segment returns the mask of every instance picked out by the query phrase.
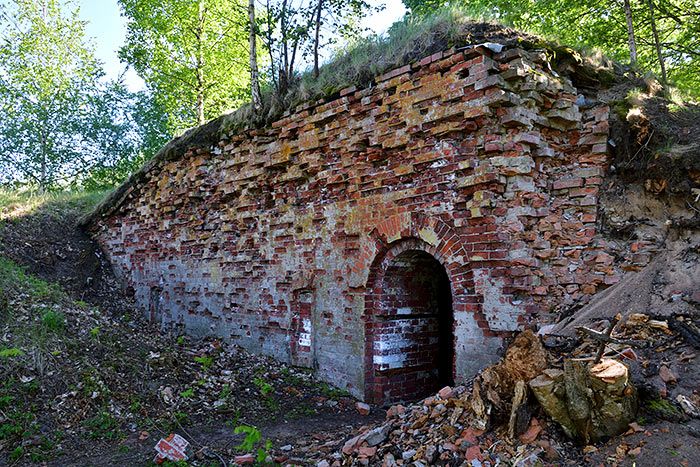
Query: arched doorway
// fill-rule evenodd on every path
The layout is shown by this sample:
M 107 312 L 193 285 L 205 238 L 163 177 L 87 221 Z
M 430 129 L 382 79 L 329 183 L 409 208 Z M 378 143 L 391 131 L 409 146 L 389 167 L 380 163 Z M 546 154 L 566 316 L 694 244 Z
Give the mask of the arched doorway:
M 416 399 L 434 392 L 443 386 L 453 384 L 454 372 L 454 323 L 450 280 L 445 268 L 434 256 L 420 249 L 407 249 L 394 255 L 389 254 L 378 268 L 370 291 L 371 319 L 371 340 L 372 351 L 370 379 L 375 402 L 393 402 Z

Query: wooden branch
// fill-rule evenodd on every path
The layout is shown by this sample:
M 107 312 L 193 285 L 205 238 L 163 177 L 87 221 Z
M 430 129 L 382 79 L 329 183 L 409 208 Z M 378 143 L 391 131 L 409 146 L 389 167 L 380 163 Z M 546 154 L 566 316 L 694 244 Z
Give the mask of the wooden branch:
M 581 332 L 592 338 L 600 341 L 604 343 L 610 343 L 614 344 L 625 345 L 638 348 L 643 348 L 640 344 L 630 341 L 625 341 L 621 340 L 611 337 L 605 333 L 598 332 L 594 330 L 582 326 L 575 329 Z
M 614 328 L 621 319 L 621 314 L 618 313 L 615 317 L 611 322 L 605 334 L 606 337 L 610 338 L 612 332 Z M 598 349 L 595 360 L 594 359 L 594 364 L 598 364 L 600 361 L 604 352 L 606 344 L 605 342 L 601 342 Z

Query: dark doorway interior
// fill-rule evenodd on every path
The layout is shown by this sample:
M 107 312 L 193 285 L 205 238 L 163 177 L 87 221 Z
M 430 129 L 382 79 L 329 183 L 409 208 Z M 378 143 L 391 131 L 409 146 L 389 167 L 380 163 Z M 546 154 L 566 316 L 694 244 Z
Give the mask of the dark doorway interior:
M 374 381 L 384 402 L 393 402 L 414 399 L 427 395 L 444 386 L 453 384 L 454 350 L 452 298 L 449 278 L 445 269 L 432 255 L 420 250 L 408 250 L 398 255 L 387 268 L 383 278 L 375 289 L 374 360 Z

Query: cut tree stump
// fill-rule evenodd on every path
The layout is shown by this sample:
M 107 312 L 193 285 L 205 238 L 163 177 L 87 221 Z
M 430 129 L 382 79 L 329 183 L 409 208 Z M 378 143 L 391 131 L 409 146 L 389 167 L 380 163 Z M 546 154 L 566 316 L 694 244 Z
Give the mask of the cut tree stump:
M 637 394 L 630 382 L 628 367 L 622 362 L 612 359 L 604 359 L 599 363 L 590 367 L 583 361 L 569 360 L 565 362 L 564 371 L 548 369 L 541 375 L 531 380 L 529 384 L 538 401 L 548 415 L 562 426 L 567 435 L 583 444 L 599 441 L 604 438 L 619 435 L 627 429 L 627 425 L 636 418 L 637 406 Z

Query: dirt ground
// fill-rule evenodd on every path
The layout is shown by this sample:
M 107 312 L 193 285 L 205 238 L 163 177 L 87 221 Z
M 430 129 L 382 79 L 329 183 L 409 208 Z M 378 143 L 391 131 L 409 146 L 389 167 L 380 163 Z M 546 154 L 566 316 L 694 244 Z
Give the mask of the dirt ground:
M 219 455 L 228 459 L 244 453 L 238 447 L 245 436 L 233 434 L 237 426 L 255 426 L 260 430 L 263 441 L 272 441 L 271 454 L 304 459 L 311 441 L 329 440 L 385 416 L 375 407 L 369 415 L 358 414 L 353 398 L 313 378 L 310 372 L 246 353 L 243 349 L 214 341 L 193 341 L 186 337 L 163 334 L 142 319 L 140 310 L 124 295 L 103 256 L 88 237 L 76 227 L 76 219 L 86 208 L 80 204 L 50 203 L 30 213 L 0 224 L 0 255 L 10 259 L 40 279 L 60 284 L 65 292 L 58 304 L 19 299 L 17 307 L 31 315 L 33 305 L 61 307 L 64 320 L 59 338 L 45 345 L 53 347 L 41 373 L 34 367 L 0 366 L 4 374 L 0 400 L 10 400 L 14 407 L 0 407 L 0 431 L 18 417 L 32 419 L 20 435 L 0 437 L 0 466 L 42 464 L 59 466 L 116 465 L 150 465 L 157 440 L 177 431 L 192 443 L 192 452 L 217 453 L 194 460 L 197 465 L 219 464 Z M 12 322 L 0 319 L 0 323 L 10 343 L 16 330 Z M 26 455 L 17 459 L 10 454 L 21 447 Z M 10 306 L 15 306 L 16 297 L 9 296 Z M 287 451 L 279 451 L 281 446 L 292 446 Z

